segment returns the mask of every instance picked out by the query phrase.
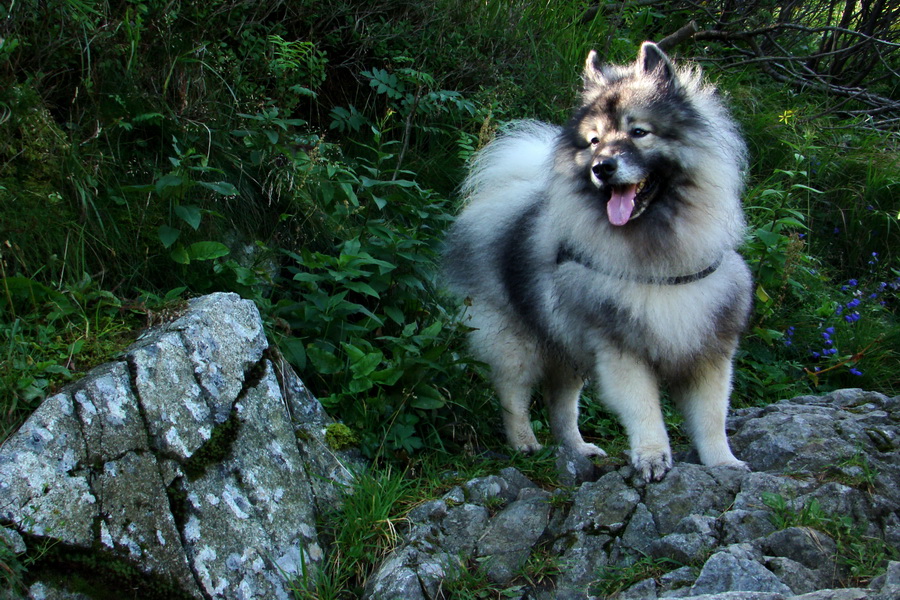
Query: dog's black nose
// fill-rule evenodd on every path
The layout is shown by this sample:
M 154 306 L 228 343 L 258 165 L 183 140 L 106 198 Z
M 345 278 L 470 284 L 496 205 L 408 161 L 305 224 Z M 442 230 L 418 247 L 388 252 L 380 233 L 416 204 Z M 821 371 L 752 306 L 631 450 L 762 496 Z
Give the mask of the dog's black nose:
M 600 179 L 604 181 L 608 179 L 614 175 L 618 166 L 616 158 L 610 157 L 601 160 L 592 166 L 593 173 Z

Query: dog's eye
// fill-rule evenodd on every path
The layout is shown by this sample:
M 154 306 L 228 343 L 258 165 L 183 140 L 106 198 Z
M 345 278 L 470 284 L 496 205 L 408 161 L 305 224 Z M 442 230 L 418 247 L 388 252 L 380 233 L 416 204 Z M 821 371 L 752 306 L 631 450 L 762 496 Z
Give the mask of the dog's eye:
M 599 138 L 595 137 L 592 137 L 589 142 L 591 146 L 595 146 L 599 144 L 600 142 Z
M 630 130 L 629 134 L 634 138 L 643 138 L 651 132 L 639 127 L 635 127 Z

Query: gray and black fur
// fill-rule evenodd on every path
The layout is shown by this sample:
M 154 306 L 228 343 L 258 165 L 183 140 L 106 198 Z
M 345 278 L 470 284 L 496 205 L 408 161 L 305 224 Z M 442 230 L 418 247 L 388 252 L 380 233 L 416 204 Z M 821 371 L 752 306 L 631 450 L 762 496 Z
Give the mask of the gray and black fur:
M 451 288 L 470 300 L 471 345 L 476 355 L 491 366 L 491 377 L 504 411 L 504 424 L 508 440 L 518 451 L 534 451 L 540 447 L 530 427 L 529 410 L 533 387 L 541 381 L 556 440 L 584 455 L 603 455 L 602 449 L 583 440 L 578 428 L 578 399 L 585 379 L 596 380 L 603 401 L 619 416 L 628 432 L 633 465 L 649 480 L 661 478 L 671 466 L 671 452 L 659 404 L 659 387 L 666 386 L 681 410 L 704 465 L 743 465 L 729 450 L 725 429 L 734 351 L 749 314 L 752 285 L 748 269 L 735 250 L 742 238 L 744 223 L 740 202 L 745 149 L 737 128 L 712 88 L 702 83 L 698 71 L 676 68 L 656 45 L 645 42 L 633 66 L 600 66 L 593 51 L 586 62 L 581 103 L 565 128 L 529 121 L 514 123 L 478 154 L 462 189 L 468 203 L 447 236 L 444 269 Z

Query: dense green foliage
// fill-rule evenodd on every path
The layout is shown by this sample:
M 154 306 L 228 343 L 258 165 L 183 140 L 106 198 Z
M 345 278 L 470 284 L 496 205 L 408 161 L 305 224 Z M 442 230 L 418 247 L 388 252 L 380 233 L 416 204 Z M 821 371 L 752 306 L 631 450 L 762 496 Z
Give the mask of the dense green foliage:
M 22 0 L 0 8 L 0 436 L 6 437 L 47 394 L 128 344 L 128 333 L 179 299 L 216 290 L 235 291 L 259 304 L 271 338 L 333 415 L 347 424 L 368 456 L 401 459 L 424 449 L 477 448 L 495 446 L 498 416 L 479 367 L 467 357 L 456 317 L 464 307 L 442 293 L 436 267 L 442 232 L 458 209 L 455 193 L 467 160 L 504 120 L 528 116 L 562 122 L 574 101 L 583 59 L 592 46 L 613 61 L 630 61 L 640 40 L 660 39 L 693 18 L 714 27 L 713 11 L 690 10 L 685 2 L 623 3 L 615 11 L 584 12 L 589 3 L 432 0 L 250 2 L 245 0 L 175 1 Z M 897 393 L 900 182 L 896 134 L 872 129 L 849 101 L 776 83 L 752 64 L 723 70 L 718 59 L 736 54 L 732 43 L 685 41 L 672 54 L 698 59 L 727 96 L 748 137 L 752 161 L 745 204 L 750 224 L 745 252 L 758 283 L 755 316 L 739 356 L 734 403 L 764 403 L 795 394 L 852 386 Z M 621 439 L 619 426 L 594 402 L 585 408 L 587 436 Z M 754 3 L 753 22 L 760 27 L 783 18 L 791 3 Z M 887 63 L 873 67 L 878 94 L 897 100 L 896 88 Z M 793 33 L 792 43 L 811 48 L 823 40 L 823 32 Z
M 367 455 L 473 441 L 491 429 L 489 401 L 460 344 L 456 301 L 442 297 L 434 272 L 442 232 L 456 210 L 454 194 L 466 160 L 504 119 L 526 116 L 562 121 L 575 96 L 581 59 L 589 47 L 601 47 L 612 60 L 629 60 L 640 39 L 661 37 L 697 14 L 636 7 L 585 17 L 582 7 L 561 2 L 540 6 L 446 0 L 276 4 L 127 2 L 104 4 L 70 1 L 15 3 L 3 17 L 0 100 L 0 194 L 3 228 L 3 363 L 5 430 L 15 425 L 37 401 L 109 344 L 108 330 L 122 329 L 116 316 L 149 315 L 174 297 L 230 289 L 258 302 L 273 338 L 330 410 L 357 431 Z M 827 96 L 798 95 L 747 68 L 721 74 L 710 64 L 707 73 L 718 80 L 745 126 L 753 158 L 746 204 L 751 225 L 745 251 L 758 281 L 756 317 L 741 354 L 736 401 L 762 403 L 790 393 L 852 385 L 893 392 L 898 342 L 896 321 L 897 169 L 894 138 L 836 118 L 808 120 L 829 105 Z M 713 59 L 715 46 L 676 49 Z M 601 417 L 592 420 L 599 436 L 616 428 Z

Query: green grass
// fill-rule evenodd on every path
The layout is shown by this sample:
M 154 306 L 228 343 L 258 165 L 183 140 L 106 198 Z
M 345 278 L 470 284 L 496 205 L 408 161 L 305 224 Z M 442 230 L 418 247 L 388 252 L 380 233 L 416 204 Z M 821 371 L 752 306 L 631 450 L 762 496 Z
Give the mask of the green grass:
M 790 502 L 781 495 L 768 493 L 763 495 L 763 503 L 772 510 L 771 521 L 779 530 L 791 527 L 808 527 L 825 533 L 835 541 L 837 548 L 837 562 L 850 577 L 843 584 L 848 587 L 864 587 L 869 581 L 883 572 L 888 561 L 897 559 L 898 551 L 881 538 L 865 535 L 866 523 L 855 523 L 850 515 L 836 515 L 825 512 L 817 499 L 813 498 L 799 508 L 795 508 Z
M 23 277 L 0 279 L 0 312 L 4 317 L 0 322 L 0 409 L 4 418 L 0 422 L 0 442 L 13 432 L 44 398 L 68 382 L 84 374 L 93 367 L 110 360 L 135 338 L 143 321 L 137 309 L 128 308 L 111 293 L 101 290 L 87 278 L 73 285 L 47 286 Z
M 377 466 L 358 477 L 344 492 L 341 507 L 322 518 L 320 530 L 327 547 L 327 562 L 321 569 L 294 580 L 291 585 L 297 599 L 346 599 L 358 597 L 368 577 L 398 542 L 409 511 L 425 500 L 441 497 L 453 488 L 477 477 L 495 475 L 502 468 L 513 466 L 537 484 L 549 489 L 558 488 L 552 449 L 533 455 L 514 454 L 508 457 L 487 458 L 479 455 L 455 455 L 430 452 L 409 463 L 404 471 L 390 465 Z M 442 585 L 447 598 L 501 598 L 526 585 L 547 585 L 559 571 L 559 561 L 539 546 L 511 585 L 501 587 L 490 583 L 476 561 L 468 568 L 461 569 L 457 577 L 448 577 Z
M 338 509 L 325 517 L 321 525 L 321 536 L 328 541 L 327 563 L 321 569 L 293 582 L 292 588 L 297 599 L 353 598 L 361 594 L 367 577 L 397 542 L 402 521 L 416 498 L 414 483 L 404 473 L 391 469 L 360 474 L 346 492 Z
M 620 566 L 609 565 L 602 568 L 598 574 L 598 579 L 592 588 L 592 592 L 604 598 L 612 596 L 643 580 L 651 578 L 656 579 L 667 573 L 684 565 L 667 558 L 654 558 L 645 556 L 640 558 L 630 565 Z

